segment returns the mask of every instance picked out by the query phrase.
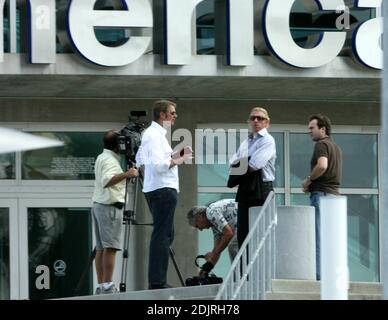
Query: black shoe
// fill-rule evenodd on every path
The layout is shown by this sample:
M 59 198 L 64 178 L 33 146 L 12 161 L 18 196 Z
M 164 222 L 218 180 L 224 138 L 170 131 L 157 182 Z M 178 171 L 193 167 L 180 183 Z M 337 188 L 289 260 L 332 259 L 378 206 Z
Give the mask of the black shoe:
M 148 289 L 164 289 L 173 288 L 172 286 L 168 284 L 160 285 L 155 285 L 157 284 L 153 285 L 151 284 Z

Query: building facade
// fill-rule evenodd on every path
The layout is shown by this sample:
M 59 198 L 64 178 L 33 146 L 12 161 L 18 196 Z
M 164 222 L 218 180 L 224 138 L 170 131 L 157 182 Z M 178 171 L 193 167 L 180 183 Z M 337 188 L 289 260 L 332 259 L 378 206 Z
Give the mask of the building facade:
M 328 115 L 333 123 L 333 137 L 343 150 L 344 163 L 341 193 L 348 196 L 348 217 L 349 263 L 351 280 L 377 282 L 380 278 L 380 87 L 381 74 L 379 9 L 365 1 L 332 1 L 329 8 L 329 1 L 275 1 L 223 1 L 219 0 L 191 1 L 158 0 L 96 1 L 89 0 L 25 1 L 0 1 L 3 14 L 0 31 L 0 49 L 3 43 L 0 58 L 0 125 L 62 140 L 66 147 L 0 155 L 0 299 L 36 299 L 91 294 L 96 280 L 94 272 L 88 266 L 94 242 L 90 210 L 94 179 L 93 164 L 102 147 L 101 138 L 106 130 L 125 127 L 130 111 L 147 111 L 150 122 L 153 100 L 167 97 L 177 103 L 178 119 L 171 135 L 173 145 L 186 138 L 191 141 L 196 156 L 195 163 L 179 168 L 181 189 L 175 217 L 175 241 L 173 245 L 177 262 L 184 277 L 192 277 L 196 272 L 194 257 L 212 248 L 211 234 L 194 230 L 186 223 L 186 213 L 192 206 L 223 198 L 233 198 L 235 190 L 226 188 L 227 170 L 226 159 L 233 150 L 231 138 L 237 141 L 246 133 L 249 110 L 255 106 L 264 106 L 269 111 L 271 119 L 270 131 L 276 140 L 278 156 L 276 167 L 276 197 L 279 205 L 308 204 L 308 196 L 301 191 L 301 182 L 308 173 L 313 144 L 307 132 L 308 115 L 319 112 Z M 150 226 L 131 225 L 127 287 L 135 290 L 147 288 L 148 245 L 151 231 Z M 140 193 L 136 220 L 140 223 L 151 222 L 151 216 Z M 39 265 L 47 265 L 50 272 L 50 288 L 39 288 Z M 229 263 L 224 255 L 214 272 L 225 276 Z M 177 275 L 171 263 L 169 274 L 171 284 L 180 285 Z M 115 274 L 118 283 L 123 270 L 119 257 Z M 349 16 L 346 8 L 336 11 L 341 3 L 349 6 Z M 190 132 L 189 138 L 179 132 Z

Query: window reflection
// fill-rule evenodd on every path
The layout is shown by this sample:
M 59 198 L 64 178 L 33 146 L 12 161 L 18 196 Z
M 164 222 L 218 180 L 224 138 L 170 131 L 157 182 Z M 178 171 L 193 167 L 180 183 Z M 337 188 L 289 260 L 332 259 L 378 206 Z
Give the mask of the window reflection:
M 377 165 L 378 167 L 377 156 L 377 134 L 333 134 L 331 138 L 338 144 L 342 151 L 343 159 L 343 167 L 341 188 L 377 188 L 378 182 Z M 314 147 L 314 143 L 308 134 L 300 133 L 290 134 L 290 171 L 291 187 L 300 188 L 302 181 L 310 172 L 310 162 Z
M 9 208 L 0 208 L 0 300 L 6 300 L 10 298 L 10 281 L 9 283 L 10 276 L 10 272 L 9 268 L 10 264 L 9 255 Z
M 2 179 L 6 180 L 11 179 L 15 179 L 15 153 L 12 153 L 8 154 L 0 154 L 0 180 Z
M 65 143 L 65 146 L 60 148 L 53 148 L 27 151 L 22 153 L 22 178 L 28 180 L 94 180 L 94 163 L 97 156 L 102 150 L 102 133 L 74 132 L 34 132 L 34 134 L 62 141 Z
M 378 197 L 375 195 L 346 195 L 348 200 L 347 204 L 348 210 L 348 261 L 350 272 L 350 281 L 379 281 L 379 236 L 378 205 Z M 293 194 L 291 197 L 291 205 L 309 205 L 309 196 L 306 194 Z
M 78 295 L 87 295 L 91 293 L 92 281 L 92 273 L 89 267 L 88 262 L 91 250 L 91 221 L 89 209 L 75 208 L 28 208 L 28 242 L 29 264 L 29 293 L 30 299 L 43 299 L 64 297 L 68 297 Z M 36 269 L 40 265 L 48 266 L 50 273 L 50 289 L 40 290 L 36 287 L 35 282 L 37 278 Z M 81 281 L 81 275 L 87 270 L 87 277 Z

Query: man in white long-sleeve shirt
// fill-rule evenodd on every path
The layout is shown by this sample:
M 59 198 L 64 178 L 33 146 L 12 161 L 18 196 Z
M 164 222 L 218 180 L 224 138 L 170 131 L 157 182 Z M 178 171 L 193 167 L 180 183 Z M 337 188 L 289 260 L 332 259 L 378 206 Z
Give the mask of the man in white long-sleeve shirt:
M 174 237 L 174 225 L 173 227 L 174 214 L 177 202 L 177 195 L 179 191 L 178 166 L 191 157 L 187 154 L 181 157 L 172 157 L 172 149 L 168 142 L 166 135 L 167 131 L 164 126 L 173 126 L 177 117 L 176 108 L 176 104 L 167 100 L 161 100 L 155 102 L 153 110 L 153 116 L 154 120 L 148 128 L 144 132 L 142 137 L 141 146 L 136 157 L 136 161 L 137 167 L 144 166 L 144 182 L 143 189 L 148 205 L 153 217 L 153 232 L 151 238 L 150 247 L 148 277 L 149 281 L 149 289 L 159 289 L 171 287 L 167 284 L 167 276 L 169 253 L 169 248 L 173 241 Z
M 247 139 L 242 143 L 237 152 L 230 160 L 231 167 L 235 166 L 239 164 L 240 166 L 239 170 L 244 169 L 242 177 L 240 181 L 236 197 L 236 202 L 238 202 L 238 216 L 237 235 L 240 248 L 249 231 L 249 207 L 262 206 L 269 193 L 274 189 L 272 184 L 275 179 L 275 171 L 276 149 L 275 140 L 267 131 L 270 119 L 267 111 L 263 108 L 259 107 L 255 107 L 251 111 L 248 121 L 251 131 Z

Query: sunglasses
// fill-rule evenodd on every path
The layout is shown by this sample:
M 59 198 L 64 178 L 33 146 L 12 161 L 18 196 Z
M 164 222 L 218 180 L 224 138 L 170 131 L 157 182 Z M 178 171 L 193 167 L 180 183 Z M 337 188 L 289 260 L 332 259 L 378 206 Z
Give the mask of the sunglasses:
M 265 117 L 257 116 L 251 116 L 249 117 L 250 121 L 254 121 L 256 119 L 259 121 L 269 120 Z

